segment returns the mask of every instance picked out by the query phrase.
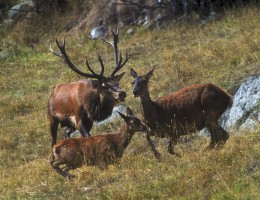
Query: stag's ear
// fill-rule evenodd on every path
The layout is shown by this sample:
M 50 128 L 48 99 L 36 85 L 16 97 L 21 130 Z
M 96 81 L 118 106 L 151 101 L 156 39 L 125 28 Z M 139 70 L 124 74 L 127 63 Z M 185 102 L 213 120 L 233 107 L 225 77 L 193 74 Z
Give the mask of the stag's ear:
M 155 67 L 149 71 L 145 76 L 148 80 L 151 78 L 156 67 Z
M 128 117 L 132 116 L 133 118 L 134 115 L 132 111 L 129 107 L 127 107 L 126 112 L 127 116 L 130 116 Z
M 122 73 L 113 77 L 113 80 L 117 82 L 119 82 L 123 76 L 124 76 L 125 72 L 122 72 Z
M 125 122 L 128 122 L 129 121 L 129 117 L 128 117 L 123 114 L 119 112 L 118 112 L 120 116 L 124 119 Z
M 131 75 L 134 79 L 138 76 L 135 70 L 131 68 L 131 72 L 130 73 Z

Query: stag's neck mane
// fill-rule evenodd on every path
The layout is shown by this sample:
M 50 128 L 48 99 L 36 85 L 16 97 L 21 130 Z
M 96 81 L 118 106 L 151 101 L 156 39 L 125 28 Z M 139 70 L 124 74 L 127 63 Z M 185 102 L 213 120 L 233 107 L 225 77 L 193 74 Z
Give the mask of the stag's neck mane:
M 115 102 L 110 100 L 111 99 L 104 98 L 102 95 L 99 99 L 99 104 L 98 101 L 94 107 L 94 111 L 93 120 L 97 121 L 101 121 L 105 119 L 111 115 L 112 113 L 113 108 L 115 104 Z
M 101 94 L 95 96 L 93 96 L 91 100 L 92 101 L 91 105 L 92 105 L 90 109 L 91 110 L 91 114 L 90 118 L 94 121 L 99 121 L 97 122 L 104 120 L 109 117 L 112 113 L 112 111 L 115 105 L 116 105 L 116 101 L 112 99 L 108 98 L 107 98 Z M 96 86 L 93 84 L 94 88 Z M 96 82 L 92 82 L 94 83 Z

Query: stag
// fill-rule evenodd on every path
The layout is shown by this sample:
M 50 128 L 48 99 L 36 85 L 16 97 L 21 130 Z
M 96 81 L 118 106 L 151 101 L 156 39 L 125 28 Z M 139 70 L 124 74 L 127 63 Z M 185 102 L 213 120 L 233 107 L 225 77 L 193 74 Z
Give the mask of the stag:
M 136 97 L 140 97 L 141 110 L 144 122 L 151 130 L 146 138 L 150 139 L 149 135 L 154 135 L 158 137 L 165 137 L 169 138 L 168 152 L 171 154 L 176 154 L 173 147 L 173 143 L 176 144 L 179 137 L 188 134 L 197 130 L 202 130 L 205 126 L 210 133 L 211 139 L 208 149 L 223 146 L 229 137 L 229 133 L 224 130 L 218 123 L 219 118 L 228 107 L 232 105 L 233 97 L 225 91 L 223 89 L 212 83 L 204 84 L 191 85 L 180 90 L 158 98 L 155 100 L 151 100 L 148 87 L 148 83 L 153 74 L 155 67 L 146 74 L 141 76 L 138 76 L 135 70 L 131 68 L 131 75 L 133 78 L 133 95 Z M 152 146 L 155 156 L 159 158 L 159 154 Z
M 117 134 L 108 134 L 96 135 L 92 137 L 84 138 L 72 138 L 65 140 L 61 141 L 55 145 L 54 144 L 52 151 L 55 158 L 50 162 L 53 168 L 61 175 L 67 178 L 72 178 L 75 176 L 67 172 L 70 170 L 78 168 L 85 164 L 89 166 L 97 166 L 101 169 L 107 169 L 108 165 L 116 163 L 122 158 L 124 150 L 126 149 L 132 138 L 135 132 L 147 131 L 147 127 L 137 118 L 134 115 L 130 108 L 127 108 L 127 115 L 118 112 L 124 120 L 126 124 L 122 126 L 120 132 Z M 61 165 L 66 165 L 62 170 L 60 167 Z
M 63 84 L 56 86 L 50 96 L 48 103 L 48 116 L 50 124 L 50 130 L 52 138 L 52 146 L 56 143 L 58 126 L 65 127 L 65 138 L 69 138 L 71 133 L 78 129 L 83 137 L 91 136 L 90 133 L 94 121 L 100 122 L 110 116 L 115 105 L 119 102 L 124 101 L 126 94 L 119 86 L 119 81 L 124 76 L 124 72 L 118 75 L 115 74 L 126 64 L 131 55 L 126 53 L 125 59 L 123 60 L 121 52 L 119 54 L 118 45 L 118 31 L 115 32 L 113 32 L 113 42 L 104 41 L 112 46 L 114 50 L 115 67 L 110 76 L 106 77 L 104 75 L 104 65 L 101 57 L 98 53 L 98 58 L 101 68 L 101 70 L 99 74 L 94 71 L 90 66 L 89 62 L 86 59 L 86 66 L 91 73 L 87 73 L 80 70 L 70 61 L 65 49 L 65 38 L 62 45 L 56 38 L 56 44 L 60 51 L 60 52 L 53 51 L 51 47 L 49 48 L 53 54 L 63 59 L 69 68 L 70 68 L 78 74 L 84 77 L 91 78 Z

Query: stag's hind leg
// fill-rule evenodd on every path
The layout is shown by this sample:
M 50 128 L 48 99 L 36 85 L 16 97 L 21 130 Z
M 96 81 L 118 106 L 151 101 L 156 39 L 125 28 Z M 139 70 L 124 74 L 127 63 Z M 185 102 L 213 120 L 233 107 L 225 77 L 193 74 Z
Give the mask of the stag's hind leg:
M 57 139 L 57 134 L 59 122 L 58 119 L 54 118 L 51 118 L 49 124 L 50 122 L 50 130 L 52 138 L 52 145 L 53 147 L 56 143 Z

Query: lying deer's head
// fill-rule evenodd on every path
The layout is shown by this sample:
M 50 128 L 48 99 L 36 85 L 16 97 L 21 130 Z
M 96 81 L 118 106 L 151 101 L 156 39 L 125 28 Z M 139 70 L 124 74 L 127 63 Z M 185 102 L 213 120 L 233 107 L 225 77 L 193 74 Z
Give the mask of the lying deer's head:
M 127 115 L 121 114 L 123 113 L 118 112 L 122 118 L 123 118 L 127 125 L 128 129 L 134 132 L 138 132 L 141 131 L 139 132 L 147 131 L 147 126 L 142 123 L 141 120 L 134 116 L 133 112 L 132 111 L 128 106 L 126 111 Z

